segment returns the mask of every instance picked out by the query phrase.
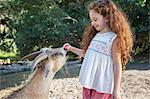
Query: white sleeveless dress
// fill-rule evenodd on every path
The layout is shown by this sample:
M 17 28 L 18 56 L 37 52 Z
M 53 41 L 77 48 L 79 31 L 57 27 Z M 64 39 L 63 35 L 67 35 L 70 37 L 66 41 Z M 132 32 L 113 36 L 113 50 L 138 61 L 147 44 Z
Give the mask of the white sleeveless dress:
M 114 86 L 114 78 L 113 67 L 112 54 L 111 50 L 114 39 L 118 36 L 115 33 L 111 32 L 107 32 L 102 34 L 101 33 L 97 33 L 96 35 L 92 40 L 88 48 L 86 53 L 80 70 L 79 79 L 82 86 L 90 89 L 94 89 L 98 92 L 112 94 Z

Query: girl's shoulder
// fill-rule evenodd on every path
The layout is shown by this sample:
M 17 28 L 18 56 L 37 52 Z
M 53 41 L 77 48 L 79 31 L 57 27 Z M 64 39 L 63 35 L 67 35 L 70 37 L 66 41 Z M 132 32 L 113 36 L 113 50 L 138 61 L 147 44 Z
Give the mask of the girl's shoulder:
M 107 32 L 105 33 L 97 33 L 95 37 L 95 38 L 104 39 L 108 39 L 106 40 L 111 39 L 114 37 L 117 37 L 117 34 L 113 32 Z
M 117 36 L 117 34 L 113 32 L 107 32 L 102 34 L 98 33 L 97 33 L 95 37 L 94 37 L 92 41 L 96 41 L 103 42 L 108 45 L 110 45 L 114 40 Z
M 98 36 L 105 37 L 117 35 L 117 34 L 113 32 L 109 32 L 101 33 L 99 32 L 95 35 Z

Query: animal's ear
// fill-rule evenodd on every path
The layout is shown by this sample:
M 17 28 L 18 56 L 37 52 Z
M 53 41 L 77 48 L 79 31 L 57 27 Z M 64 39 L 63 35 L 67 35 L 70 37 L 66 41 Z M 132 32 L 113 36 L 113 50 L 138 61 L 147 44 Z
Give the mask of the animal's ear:
M 32 70 L 32 72 L 38 67 L 42 66 L 40 65 L 41 66 L 38 65 L 39 63 L 47 58 L 48 58 L 48 57 L 47 53 L 42 53 L 40 54 L 33 60 L 31 64 Z
M 38 51 L 34 52 L 25 56 L 18 60 L 20 61 L 27 60 L 31 60 L 35 59 L 38 55 L 42 53 L 42 51 Z

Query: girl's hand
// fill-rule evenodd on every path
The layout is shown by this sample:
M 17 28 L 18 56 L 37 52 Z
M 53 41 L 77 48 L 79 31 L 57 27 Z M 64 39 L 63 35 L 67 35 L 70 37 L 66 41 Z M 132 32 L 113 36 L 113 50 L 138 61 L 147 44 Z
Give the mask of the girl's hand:
M 113 99 L 121 99 L 120 91 L 114 91 L 113 94 Z
M 63 46 L 63 48 L 67 50 L 67 51 L 71 51 L 72 47 L 69 43 L 65 43 Z

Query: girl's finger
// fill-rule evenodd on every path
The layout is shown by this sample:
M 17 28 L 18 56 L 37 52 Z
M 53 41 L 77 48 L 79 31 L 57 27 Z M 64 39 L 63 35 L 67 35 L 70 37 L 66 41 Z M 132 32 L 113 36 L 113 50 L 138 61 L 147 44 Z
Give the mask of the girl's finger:
M 70 45 L 65 45 L 64 47 L 66 50 L 69 46 Z

